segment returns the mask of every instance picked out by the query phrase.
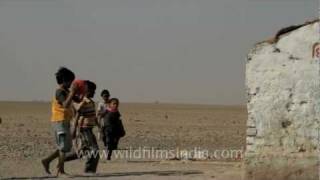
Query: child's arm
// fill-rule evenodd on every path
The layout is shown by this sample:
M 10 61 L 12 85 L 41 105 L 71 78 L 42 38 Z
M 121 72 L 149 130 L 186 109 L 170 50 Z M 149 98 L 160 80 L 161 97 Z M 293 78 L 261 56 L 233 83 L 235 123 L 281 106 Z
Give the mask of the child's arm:
M 107 113 L 107 112 L 104 107 L 103 105 L 99 105 L 97 115 L 99 119 L 104 117 Z
M 71 91 L 68 95 L 66 99 L 62 104 L 63 107 L 66 108 L 70 107 L 70 106 L 72 102 L 72 100 L 76 92 L 77 88 L 77 86 L 72 83 L 71 87 Z
M 82 100 L 82 101 L 78 103 L 74 103 L 74 108 L 76 112 L 82 111 L 81 110 L 81 109 L 86 102 L 87 104 L 87 100 L 85 99 Z
M 78 122 L 80 117 L 79 113 L 76 113 L 76 114 L 73 125 L 72 138 L 74 139 L 76 136 L 78 125 L 79 123 Z
M 102 106 L 99 105 L 96 116 L 95 120 L 95 124 L 96 124 L 99 130 L 99 138 L 97 139 L 100 139 L 100 134 L 102 131 L 102 125 L 103 127 L 102 122 L 103 118 L 98 114 L 102 111 Z
M 98 130 L 98 140 L 101 140 L 102 138 L 103 131 L 102 129 L 103 125 L 102 123 L 103 117 L 101 116 L 102 108 L 103 108 L 101 104 L 99 104 L 99 107 L 98 105 L 95 121 L 96 126 L 97 124 Z
M 102 127 L 99 121 L 98 122 L 98 118 L 95 118 L 95 122 L 97 126 L 101 131 Z M 101 121 L 101 120 L 100 119 L 100 121 Z
M 101 128 L 104 126 L 104 117 L 106 116 L 107 112 L 103 104 L 99 104 L 97 111 L 97 117 L 98 121 L 97 119 L 97 124 L 99 124 Z
M 77 105 L 75 105 L 76 114 L 75 119 L 73 126 L 74 128 L 72 133 L 72 137 L 75 138 L 76 136 L 77 131 L 79 124 L 81 125 L 83 120 L 80 115 L 79 112 L 84 104 L 85 102 L 83 101 L 81 102 Z
M 97 114 L 96 123 L 100 129 L 104 126 L 104 118 L 98 115 Z

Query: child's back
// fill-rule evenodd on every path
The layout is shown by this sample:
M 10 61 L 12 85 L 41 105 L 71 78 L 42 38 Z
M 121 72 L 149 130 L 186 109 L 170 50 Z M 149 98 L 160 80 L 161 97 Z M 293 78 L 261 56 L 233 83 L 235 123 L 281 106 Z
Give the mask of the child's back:
M 81 119 L 80 127 L 95 127 L 93 126 L 97 125 L 96 116 L 95 103 L 92 99 L 85 97 L 84 96 L 84 100 L 85 102 L 78 111 L 79 115 L 82 120 Z

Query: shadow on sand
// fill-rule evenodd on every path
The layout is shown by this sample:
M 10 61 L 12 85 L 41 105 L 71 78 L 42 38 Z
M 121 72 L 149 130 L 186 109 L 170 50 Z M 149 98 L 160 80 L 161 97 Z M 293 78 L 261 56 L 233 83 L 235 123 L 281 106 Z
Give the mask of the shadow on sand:
M 199 171 L 146 171 L 144 172 L 130 172 L 114 173 L 102 174 L 84 175 L 71 175 L 68 178 L 72 179 L 77 178 L 75 179 L 82 178 L 99 178 L 116 177 L 135 176 L 151 175 L 160 176 L 179 176 L 196 175 L 203 174 L 203 172 Z M 54 176 L 42 176 L 40 177 L 16 177 L 4 178 L 1 180 L 16 180 L 35 179 L 54 179 L 58 177 Z

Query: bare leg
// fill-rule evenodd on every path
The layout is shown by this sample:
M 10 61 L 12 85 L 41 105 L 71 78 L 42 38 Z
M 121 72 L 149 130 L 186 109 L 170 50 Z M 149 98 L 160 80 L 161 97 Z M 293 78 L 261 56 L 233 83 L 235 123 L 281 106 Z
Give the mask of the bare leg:
M 71 161 L 82 158 L 83 157 L 79 155 L 75 152 L 69 152 L 71 153 L 66 153 L 65 158 L 64 162 L 65 161 L 66 162 Z
M 111 160 L 112 152 L 114 150 L 110 149 L 108 150 L 106 151 L 108 151 L 107 160 Z
M 57 150 L 55 151 L 46 158 L 41 160 L 41 162 L 44 168 L 46 173 L 49 174 L 51 174 L 50 169 L 50 165 L 51 161 L 52 161 L 58 157 L 59 157 L 59 150 Z
M 57 176 L 62 175 L 67 175 L 65 172 L 64 168 L 65 154 L 64 152 L 60 151 L 59 152 L 59 156 L 57 168 Z

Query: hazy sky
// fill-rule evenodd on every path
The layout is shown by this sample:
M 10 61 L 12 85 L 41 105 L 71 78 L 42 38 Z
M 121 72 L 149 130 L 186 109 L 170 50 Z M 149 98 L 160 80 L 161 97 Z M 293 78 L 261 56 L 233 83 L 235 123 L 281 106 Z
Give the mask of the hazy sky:
M 56 85 L 54 75 L 59 66 L 66 66 L 73 70 L 79 78 L 95 81 L 98 85 L 99 95 L 102 88 L 109 88 L 112 94 L 127 102 L 152 102 L 157 101 L 164 102 L 227 104 L 245 104 L 245 56 L 254 43 L 274 35 L 279 28 L 313 19 L 318 16 L 318 0 L 138 0 L 0 0 L 0 100 L 51 100 Z

